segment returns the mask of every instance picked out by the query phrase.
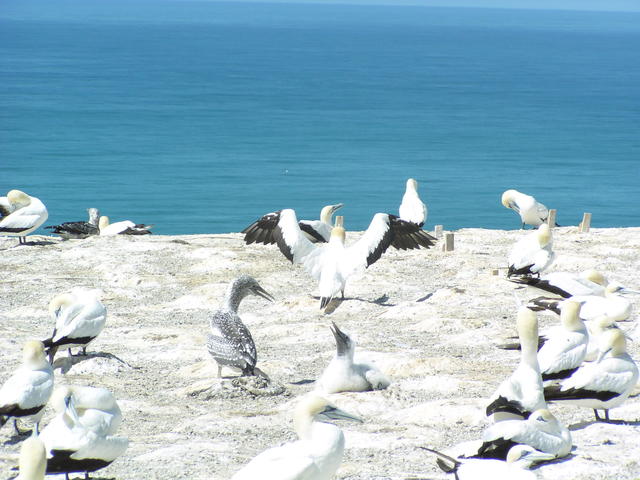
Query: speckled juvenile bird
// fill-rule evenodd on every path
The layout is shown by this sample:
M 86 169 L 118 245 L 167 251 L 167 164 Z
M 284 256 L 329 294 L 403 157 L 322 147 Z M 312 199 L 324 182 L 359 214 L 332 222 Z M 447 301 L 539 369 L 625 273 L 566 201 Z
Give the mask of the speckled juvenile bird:
M 262 297 L 270 301 L 274 300 L 272 296 L 262 288 L 254 278 L 248 275 L 241 275 L 229 285 L 223 304 L 213 315 L 210 320 L 211 333 L 207 337 L 207 349 L 218 365 L 218 377 L 220 377 L 223 365 L 241 370 L 243 376 L 253 376 L 258 375 L 268 378 L 256 365 L 257 361 L 257 353 L 254 341 L 248 329 L 243 323 L 237 312 L 241 301 L 247 296 L 251 294 Z

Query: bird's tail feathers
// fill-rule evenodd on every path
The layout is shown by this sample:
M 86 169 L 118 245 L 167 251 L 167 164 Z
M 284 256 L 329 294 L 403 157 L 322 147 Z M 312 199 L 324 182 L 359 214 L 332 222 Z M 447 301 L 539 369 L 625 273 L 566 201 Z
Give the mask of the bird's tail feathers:
M 446 473 L 456 473 L 457 469 L 461 464 L 461 462 L 441 452 L 425 447 L 419 446 L 420 449 L 426 450 L 437 455 L 439 457 L 436 461 L 437 464 L 442 471 Z

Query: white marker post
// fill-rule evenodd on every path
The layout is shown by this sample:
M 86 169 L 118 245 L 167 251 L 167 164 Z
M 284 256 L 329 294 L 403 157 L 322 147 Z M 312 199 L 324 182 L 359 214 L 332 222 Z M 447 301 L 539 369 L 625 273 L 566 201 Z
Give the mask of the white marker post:
M 445 233 L 444 236 L 443 251 L 448 252 L 449 252 L 454 250 L 454 233 Z
M 582 221 L 579 226 L 579 230 L 581 233 L 585 233 L 589 232 L 592 214 L 587 212 L 583 213 L 583 217 Z
M 435 238 L 439 239 L 442 238 L 443 230 L 443 225 L 435 225 L 434 228 L 434 234 Z
M 556 225 L 556 221 L 557 211 L 556 209 L 550 209 L 548 215 L 547 222 L 550 228 L 552 228 Z

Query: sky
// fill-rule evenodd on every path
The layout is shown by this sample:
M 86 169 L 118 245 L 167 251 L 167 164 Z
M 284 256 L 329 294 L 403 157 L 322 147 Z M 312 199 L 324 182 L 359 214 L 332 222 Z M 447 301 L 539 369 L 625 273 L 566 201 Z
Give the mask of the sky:
M 345 4 L 380 5 L 414 5 L 452 7 L 502 8 L 537 9 L 577 10 L 596 11 L 625 11 L 640 12 L 640 0 L 244 0 L 248 1 L 257 1 L 267 3 L 322 3 Z

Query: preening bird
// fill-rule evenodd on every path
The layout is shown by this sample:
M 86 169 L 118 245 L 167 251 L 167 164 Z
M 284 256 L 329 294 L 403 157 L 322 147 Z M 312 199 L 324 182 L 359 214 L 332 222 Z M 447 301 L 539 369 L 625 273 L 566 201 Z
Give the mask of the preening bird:
M 513 247 L 508 257 L 508 267 L 507 278 L 516 275 L 539 275 L 552 264 L 556 254 L 552 251 L 552 237 L 550 227 L 546 224 L 541 224 L 536 231 L 529 233 L 520 239 Z
M 415 249 L 434 245 L 435 239 L 415 224 L 404 221 L 393 215 L 378 213 L 374 216 L 368 228 L 359 240 L 349 247 L 345 247 L 345 230 L 341 227 L 334 227 L 331 233 L 331 238 L 327 244 L 315 244 L 309 241 L 301 231 L 294 210 L 286 209 L 275 213 L 271 221 L 272 234 L 281 252 L 293 263 L 301 263 L 314 278 L 319 281 L 320 305 L 323 310 L 339 292 L 344 296 L 345 285 L 349 277 L 365 269 L 379 259 L 390 245 L 398 249 Z
M 504 207 L 511 209 L 520 215 L 522 223 L 523 230 L 526 225 L 539 226 L 547 221 L 549 212 L 546 206 L 539 202 L 534 197 L 522 193 L 516 190 L 511 189 L 506 191 L 502 195 L 502 203 Z M 557 224 L 553 226 L 559 226 Z
M 68 293 L 58 295 L 52 299 L 49 305 L 49 312 L 55 320 L 55 327 L 51 337 L 43 341 L 49 355 L 52 365 L 56 352 L 60 347 L 69 349 L 69 356 L 73 347 L 81 347 L 83 355 L 86 355 L 86 349 L 89 343 L 95 339 L 103 329 L 106 322 L 107 310 L 100 300 L 101 290 L 96 289 L 92 290 L 77 288 Z
M 513 418 L 528 418 L 532 412 L 546 407 L 543 392 L 543 386 L 537 357 L 538 335 L 538 324 L 536 314 L 524 306 L 518 310 L 517 325 L 521 348 L 521 359 L 519 365 L 510 377 L 501 383 L 497 390 L 490 399 L 486 411 L 486 416 L 491 416 L 493 420 L 497 422 Z
M 57 234 L 66 240 L 71 239 L 83 239 L 93 235 L 97 235 L 100 233 L 98 225 L 99 219 L 99 211 L 95 208 L 89 208 L 87 210 L 89 217 L 89 221 L 65 222 L 59 225 L 51 226 L 46 226 L 45 229 L 50 229 L 53 233 Z
M 40 419 L 44 408 L 52 394 L 54 382 L 54 376 L 52 368 L 45 355 L 43 343 L 37 341 L 29 341 L 24 344 L 23 351 L 23 363 L 3 385 L 0 389 L 0 428 L 11 418 L 14 418 L 14 427 L 17 433 L 20 433 L 17 426 L 17 418 L 28 418 L 35 422 L 35 431 L 37 432 Z
M 544 393 L 548 402 L 562 402 L 587 407 L 593 409 L 596 421 L 602 420 L 598 414 L 598 410 L 605 410 L 605 420 L 609 422 L 609 410 L 622 404 L 629 396 L 638 381 L 639 372 L 636 364 L 627 352 L 625 336 L 620 329 L 608 329 L 599 337 L 600 353 L 598 359 L 594 362 L 584 364 L 575 373 L 558 385 L 545 387 Z
M 572 445 L 572 439 L 569 431 L 547 408 L 534 411 L 527 420 L 507 420 L 493 424 L 484 432 L 482 437 L 483 443 L 478 452 L 473 458 L 491 458 L 504 460 L 511 448 L 518 444 L 527 445 L 543 453 L 552 455 L 556 458 L 562 458 L 570 453 Z
M 114 396 L 108 389 L 101 387 L 84 386 L 74 385 L 64 385 L 56 388 L 50 400 L 50 404 L 56 412 L 63 412 L 66 407 L 66 401 L 72 394 L 74 401 L 74 408 L 78 417 L 78 422 L 85 428 L 99 435 L 110 435 L 115 434 L 122 421 L 122 416 L 121 411 Z
M 11 190 L 0 202 L 0 235 L 9 236 L 15 236 L 19 237 L 19 244 L 26 243 L 26 236 L 34 231 L 48 219 L 48 213 L 46 207 L 38 198 L 30 196 L 19 190 Z
M 99 220 L 99 233 L 101 236 L 120 235 L 118 234 L 127 235 L 142 235 L 151 234 L 151 229 L 154 225 L 137 224 L 128 220 L 117 222 L 110 225 L 109 217 L 105 216 L 101 216 Z
M 342 202 L 338 204 L 324 206 L 321 211 L 319 220 L 299 220 L 298 226 L 308 240 L 313 243 L 324 243 L 328 242 L 333 228 L 332 219 L 335 212 L 343 206 Z M 244 239 L 246 244 L 257 243 L 268 244 L 272 244 L 276 243 L 276 239 L 273 234 L 275 225 L 279 218 L 280 211 L 276 211 L 265 215 L 241 231 L 245 235 Z
M 418 183 L 415 179 L 411 178 L 407 180 L 406 187 L 399 210 L 399 215 L 400 219 L 417 224 L 421 228 L 426 221 L 428 213 L 427 208 L 420 198 L 417 191 Z
M 69 473 L 78 472 L 84 472 L 87 479 L 89 473 L 108 466 L 128 448 L 128 438 L 107 434 L 100 427 L 95 430 L 86 426 L 78 414 L 75 405 L 76 401 L 74 389 L 69 389 L 63 399 L 63 411 L 58 410 L 60 405 L 56 405 L 57 414 L 47 426 L 42 431 L 41 437 L 47 451 L 47 474 L 66 474 L 67 478 Z
M 210 320 L 211 333 L 207 336 L 207 347 L 208 351 L 218 365 L 218 377 L 220 377 L 222 368 L 224 366 L 240 369 L 243 375 L 258 375 L 268 378 L 256 365 L 257 361 L 257 352 L 254 341 L 248 329 L 242 321 L 237 312 L 241 301 L 250 294 L 259 296 L 270 301 L 274 300 L 272 296 L 262 288 L 254 278 L 248 275 L 241 275 L 230 284 L 222 305 L 213 315 Z
M 314 394 L 309 394 L 301 399 L 295 411 L 294 420 L 294 427 L 299 440 L 266 450 L 258 455 L 232 477 L 232 480 L 254 480 L 259 478 L 273 480 L 331 480 L 341 464 L 345 442 L 344 435 L 340 428 L 330 422 L 334 420 L 349 420 L 361 422 L 360 418 L 343 411 L 332 405 L 325 399 Z
M 336 354 L 322 374 L 316 383 L 316 390 L 329 394 L 347 391 L 357 392 L 361 391 L 380 390 L 387 388 L 390 384 L 389 379 L 374 365 L 367 363 L 354 363 L 355 342 L 332 321 L 331 330 L 336 341 Z

